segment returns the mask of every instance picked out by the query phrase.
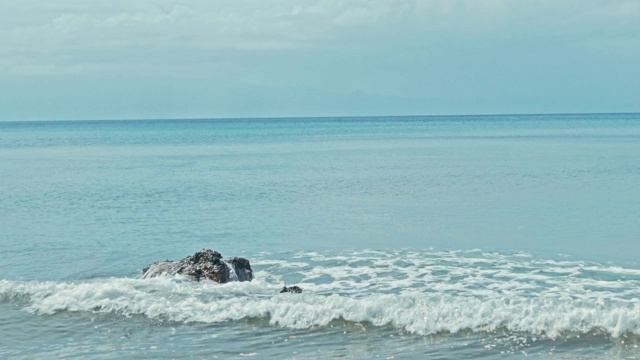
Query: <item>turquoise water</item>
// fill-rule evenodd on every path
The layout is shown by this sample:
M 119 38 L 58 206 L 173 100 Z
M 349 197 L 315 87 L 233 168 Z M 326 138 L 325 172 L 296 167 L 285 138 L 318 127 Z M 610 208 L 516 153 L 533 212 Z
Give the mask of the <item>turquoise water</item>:
M 20 122 L 0 122 L 0 325 L 0 357 L 21 358 L 180 358 L 184 357 L 373 358 L 500 358 L 504 356 L 626 358 L 640 358 L 640 264 L 640 114 L 552 115 L 375 118 Z M 153 261 L 185 257 L 202 248 L 211 248 L 227 256 L 249 257 L 257 276 L 253 283 L 194 284 L 179 278 L 140 279 L 140 270 Z M 282 285 L 299 285 L 306 290 L 299 296 L 277 294 Z

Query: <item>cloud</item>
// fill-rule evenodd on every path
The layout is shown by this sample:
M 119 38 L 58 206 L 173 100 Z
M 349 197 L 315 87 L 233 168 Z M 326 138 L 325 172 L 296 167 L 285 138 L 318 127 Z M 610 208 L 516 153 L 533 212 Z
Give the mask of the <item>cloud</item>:
M 100 77 L 104 86 L 115 86 L 125 89 L 149 78 L 167 78 L 166 87 L 192 83 L 192 79 L 203 79 L 207 84 L 203 91 L 215 86 L 218 92 L 234 87 L 238 97 L 254 88 L 315 89 L 337 104 L 341 94 L 360 91 L 388 98 L 415 99 L 407 102 L 416 110 L 417 99 L 441 99 L 442 103 L 482 104 L 492 100 L 501 107 L 506 97 L 518 94 L 518 101 L 531 103 L 534 96 L 543 104 L 549 87 L 555 87 L 560 95 L 575 92 L 570 85 L 599 74 L 601 85 L 612 93 L 623 77 L 627 77 L 625 94 L 633 92 L 638 79 L 632 73 L 633 63 L 640 60 L 640 2 L 633 0 L 394 0 L 312 0 L 303 2 L 292 0 L 115 0 L 98 2 L 81 0 L 1 0 L 0 9 L 0 91 L 8 76 L 16 81 L 34 78 L 42 83 L 47 81 L 46 77 L 85 78 L 88 83 Z M 125 79 L 114 84 L 107 81 L 111 76 Z
M 338 45 L 340 38 L 355 36 L 360 40 L 368 35 L 370 42 L 381 38 L 417 34 L 425 36 L 441 36 L 448 33 L 457 36 L 474 36 L 500 31 L 539 33 L 560 31 L 570 33 L 592 31 L 591 25 L 607 26 L 596 31 L 610 32 L 614 29 L 636 29 L 640 6 L 637 2 L 623 1 L 602 2 L 593 0 L 551 1 L 516 1 L 500 0 L 478 1 L 466 0 L 386 1 L 380 0 L 358 1 L 314 1 L 301 3 L 297 1 L 214 1 L 193 0 L 171 1 L 162 0 L 142 1 L 114 1 L 108 6 L 76 1 L 62 0 L 42 6 L 41 1 L 25 0 L 11 6 L 13 0 L 6 0 L 0 5 L 1 19 L 14 26 L 2 30 L 1 51 L 6 56 L 11 53 L 49 53 L 98 48 L 113 49 L 138 46 L 213 49 L 225 48 L 251 50 L 292 49 Z M 32 10 L 13 13 L 17 7 Z M 23 17 L 21 21 L 10 20 L 16 16 Z

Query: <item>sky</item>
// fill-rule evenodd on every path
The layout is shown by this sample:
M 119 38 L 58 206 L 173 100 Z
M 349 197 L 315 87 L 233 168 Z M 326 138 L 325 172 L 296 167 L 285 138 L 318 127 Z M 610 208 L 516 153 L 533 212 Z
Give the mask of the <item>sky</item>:
M 1 0 L 0 5 L 0 121 L 67 119 L 111 119 L 405 115 L 625 112 L 640 112 L 640 1 L 594 0 L 368 0 L 364 1 L 236 0 L 121 0 L 99 1 L 73 0 Z

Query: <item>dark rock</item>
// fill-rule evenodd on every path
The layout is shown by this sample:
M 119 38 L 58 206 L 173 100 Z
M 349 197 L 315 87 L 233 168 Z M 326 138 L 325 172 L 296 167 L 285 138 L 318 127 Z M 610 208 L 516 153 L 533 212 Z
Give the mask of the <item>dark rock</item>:
M 190 276 L 196 281 L 200 281 L 204 279 L 208 279 L 220 283 L 225 283 L 229 281 L 229 266 L 223 261 L 220 253 L 208 249 L 204 249 L 179 261 L 176 266 L 176 273 L 178 274 Z
M 151 264 L 143 269 L 143 278 L 147 278 L 165 275 L 185 275 L 197 281 L 208 279 L 219 283 L 225 283 L 232 280 L 245 281 L 251 281 L 253 276 L 249 261 L 243 258 L 232 258 L 228 262 L 224 261 L 220 253 L 208 249 L 204 249 L 177 262 L 167 260 L 158 262 Z M 231 268 L 237 276 L 232 276 Z
M 226 262 L 233 268 L 235 273 L 237 277 L 237 280 L 242 282 L 245 281 L 252 281 L 253 277 L 253 273 L 251 268 L 250 263 L 246 258 L 239 257 L 235 257 L 227 260 Z
M 300 293 L 303 291 L 300 287 L 296 286 L 294 286 L 288 287 L 284 286 L 280 293 Z

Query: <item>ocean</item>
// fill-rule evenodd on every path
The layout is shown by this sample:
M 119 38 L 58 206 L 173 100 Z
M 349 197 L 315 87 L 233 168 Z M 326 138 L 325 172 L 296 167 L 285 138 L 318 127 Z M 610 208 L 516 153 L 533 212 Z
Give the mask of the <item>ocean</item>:
M 0 358 L 16 359 L 263 358 L 314 359 L 493 359 L 529 357 L 543 359 L 640 359 L 640 114 L 535 115 L 90 121 L 0 122 Z M 179 276 L 142 279 L 140 270 L 154 261 L 182 258 L 206 247 L 227 257 L 240 256 L 248 258 L 255 273 L 253 282 L 198 283 Z M 302 287 L 302 294 L 279 294 L 284 285 Z

